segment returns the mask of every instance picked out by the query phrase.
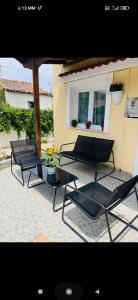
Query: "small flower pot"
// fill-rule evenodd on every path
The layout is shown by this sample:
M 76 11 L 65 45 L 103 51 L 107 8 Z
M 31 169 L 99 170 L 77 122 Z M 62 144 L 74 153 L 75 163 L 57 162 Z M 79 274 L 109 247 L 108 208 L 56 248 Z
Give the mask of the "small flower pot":
M 123 91 L 116 91 L 111 93 L 112 95 L 112 100 L 113 100 L 115 104 L 119 104 L 121 101 L 121 99 L 123 95 Z
M 91 125 L 92 124 L 86 124 L 86 129 L 89 129 Z
M 47 174 L 51 175 L 54 174 L 55 174 L 55 167 L 51 167 L 47 166 Z
M 77 125 L 77 121 L 76 120 L 72 120 L 71 122 L 71 126 L 74 127 L 78 126 Z
M 54 174 L 47 174 L 47 182 L 55 186 L 57 185 L 56 179 L 56 175 Z

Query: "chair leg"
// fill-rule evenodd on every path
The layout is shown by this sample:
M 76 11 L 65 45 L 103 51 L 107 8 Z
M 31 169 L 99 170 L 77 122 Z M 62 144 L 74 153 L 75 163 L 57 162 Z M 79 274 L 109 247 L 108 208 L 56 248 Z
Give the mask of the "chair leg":
M 99 171 L 99 173 L 96 169 L 96 173 L 95 176 L 96 180 L 94 181 L 98 181 L 108 176 L 111 177 L 109 176 L 115 172 L 115 165 L 114 154 L 112 150 L 112 156 L 113 160 L 111 161 L 109 161 L 113 164 L 113 168 L 112 171 L 106 174 L 103 172 Z M 104 176 L 101 177 L 97 179 L 97 174 L 100 173 L 104 175 Z
M 136 187 L 134 187 L 136 197 L 137 203 L 138 205 L 138 193 Z
M 134 225 L 132 223 L 138 218 L 138 214 L 132 219 L 130 219 L 132 220 L 128 222 L 124 220 L 118 216 L 113 213 L 109 212 L 110 215 L 114 217 L 121 222 L 126 225 L 112 240 L 113 242 L 117 240 L 122 234 L 123 233 L 127 230 L 125 229 L 131 228 L 138 232 L 138 228 Z
M 65 224 L 76 234 L 85 242 L 89 242 L 79 233 L 68 223 L 67 222 L 64 217 L 64 215 L 65 207 L 68 205 L 65 205 L 66 199 L 67 201 L 66 194 L 66 188 L 65 186 L 65 191 L 63 203 L 62 216 L 62 220 L 64 223 Z
M 112 160 L 113 165 L 113 169 L 112 173 L 116 172 L 115 171 L 115 163 L 114 156 L 114 152 L 112 150 L 112 154 L 113 162 Z
M 21 183 L 24 187 L 24 179 L 22 167 L 21 169 L 21 173 L 22 181 L 17 177 L 13 171 L 13 164 L 14 164 L 11 159 L 11 171 L 12 175 L 19 181 L 20 185 Z
M 97 170 L 97 164 L 95 165 L 95 169 L 94 180 L 95 182 L 98 181 L 97 178 L 98 171 Z
M 107 224 L 108 231 L 110 242 L 113 242 L 112 235 L 111 236 L 111 231 L 109 222 L 108 215 L 107 211 L 105 211 L 106 224 Z
M 22 180 L 22 184 L 24 187 L 24 180 L 23 171 L 21 167 L 21 172 Z

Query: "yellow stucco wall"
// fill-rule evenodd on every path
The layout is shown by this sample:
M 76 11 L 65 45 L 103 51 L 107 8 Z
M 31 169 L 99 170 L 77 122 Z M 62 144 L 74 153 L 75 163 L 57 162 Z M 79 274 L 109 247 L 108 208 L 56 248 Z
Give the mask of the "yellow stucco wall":
M 104 138 L 114 139 L 115 141 L 114 147 L 115 159 L 116 167 L 123 170 L 127 171 L 131 173 L 133 172 L 136 145 L 138 138 L 138 119 L 132 119 L 124 118 L 126 99 L 127 96 L 138 96 L 138 67 L 135 67 L 117 71 L 113 72 L 113 78 L 114 82 L 120 82 L 124 83 L 124 88 L 125 92 L 120 104 L 116 106 L 112 100 L 111 105 L 109 125 L 109 133 L 97 132 L 92 131 L 73 128 L 67 128 L 67 83 L 61 82 L 60 83 L 58 75 L 63 72 L 63 66 L 53 66 L 53 82 L 54 114 L 55 138 L 55 142 L 58 147 L 63 143 L 71 142 L 76 140 L 78 134 L 90 136 L 94 136 Z

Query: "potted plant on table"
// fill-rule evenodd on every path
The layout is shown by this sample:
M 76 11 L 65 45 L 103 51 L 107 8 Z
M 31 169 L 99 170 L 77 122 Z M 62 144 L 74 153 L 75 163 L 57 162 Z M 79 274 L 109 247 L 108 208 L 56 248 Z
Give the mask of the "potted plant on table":
M 86 128 L 89 129 L 92 123 L 92 122 L 88 120 L 84 123 L 86 124 Z
M 109 90 L 111 93 L 112 94 L 112 98 L 115 104 L 119 104 L 121 100 L 123 94 L 123 90 L 124 84 L 120 83 L 112 83 L 110 86 Z
M 53 146 L 50 147 L 46 149 L 47 150 L 43 153 L 42 158 L 43 160 L 44 158 L 44 164 L 46 164 L 47 168 L 47 174 L 51 175 L 54 174 L 55 174 L 55 168 L 59 163 L 59 161 L 62 155 L 61 154 L 58 150 L 58 147 L 57 147 L 53 145 Z

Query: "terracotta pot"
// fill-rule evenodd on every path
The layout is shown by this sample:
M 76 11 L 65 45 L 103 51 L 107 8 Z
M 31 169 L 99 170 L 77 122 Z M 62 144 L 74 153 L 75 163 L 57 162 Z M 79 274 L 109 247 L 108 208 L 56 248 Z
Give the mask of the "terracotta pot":
M 86 124 L 86 129 L 89 129 L 91 125 L 92 124 Z

